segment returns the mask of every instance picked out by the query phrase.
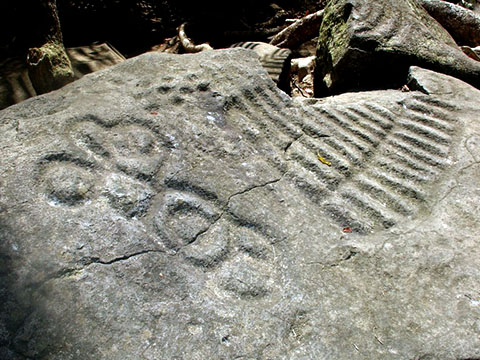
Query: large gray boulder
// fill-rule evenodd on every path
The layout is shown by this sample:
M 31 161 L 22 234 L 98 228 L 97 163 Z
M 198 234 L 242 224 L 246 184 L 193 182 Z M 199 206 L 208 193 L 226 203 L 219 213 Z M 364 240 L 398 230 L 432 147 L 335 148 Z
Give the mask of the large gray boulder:
M 480 45 L 480 15 L 473 11 L 456 4 L 454 4 L 441 0 L 419 0 L 419 2 L 431 16 L 439 22 L 452 36 L 459 45 L 475 47 Z
M 361 0 L 331 0 L 326 7 L 320 31 L 317 53 L 317 62 L 315 82 L 315 96 L 338 93 L 350 90 L 393 88 L 402 86 L 409 66 L 415 65 L 430 69 L 457 77 L 479 88 L 480 84 L 480 64 L 464 54 L 446 30 L 428 14 L 416 0 L 381 0 L 377 1 Z
M 277 89 L 253 52 L 241 48 L 187 55 L 149 53 L 85 77 L 53 93 L 30 99 L 0 112 L 1 153 L 0 172 L 0 358 L 5 359 L 385 359 L 471 359 L 480 357 L 480 253 L 478 230 L 480 223 L 480 113 L 477 102 L 480 92 L 455 78 L 412 67 L 409 93 L 392 90 L 340 95 L 322 100 L 294 101 Z

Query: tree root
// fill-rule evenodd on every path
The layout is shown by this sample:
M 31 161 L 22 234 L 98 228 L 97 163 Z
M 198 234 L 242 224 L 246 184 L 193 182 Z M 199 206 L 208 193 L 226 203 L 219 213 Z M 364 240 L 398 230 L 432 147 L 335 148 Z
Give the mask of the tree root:
M 199 45 L 195 45 L 191 39 L 187 37 L 187 36 L 185 32 L 185 23 L 184 23 L 179 27 L 178 32 L 178 36 L 183 47 L 186 53 L 195 53 L 207 50 L 213 50 L 213 49 L 208 43 L 204 43 Z
M 298 20 L 280 32 L 271 39 L 270 44 L 280 47 L 294 48 L 311 39 L 318 36 L 320 26 L 323 19 L 323 14 L 324 10 L 320 10 Z
M 74 80 L 74 75 L 71 64 L 64 47 L 62 43 L 52 41 L 45 44 L 38 48 L 30 48 L 28 52 L 27 61 L 28 71 L 31 82 L 37 94 L 41 94 L 56 90 Z

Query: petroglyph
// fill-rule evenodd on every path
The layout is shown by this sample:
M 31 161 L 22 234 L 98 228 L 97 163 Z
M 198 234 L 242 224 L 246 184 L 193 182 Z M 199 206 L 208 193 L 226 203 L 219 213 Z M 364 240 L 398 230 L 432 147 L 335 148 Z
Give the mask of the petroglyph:
M 83 202 L 89 199 L 93 191 L 94 186 L 93 175 L 86 170 L 73 164 L 67 164 L 57 163 L 49 166 L 44 170 L 43 179 L 44 192 L 48 200 L 52 202 L 52 204 L 57 205 L 59 204 L 72 206 Z
M 0 194 L 0 259 L 8 264 L 0 276 L 7 289 L 0 294 L 5 303 L 0 319 L 8 324 L 8 345 L 26 357 L 64 358 L 66 354 L 90 358 L 145 358 L 268 358 L 349 357 L 353 341 L 370 359 L 383 359 L 394 350 L 406 358 L 414 358 L 422 348 L 442 359 L 454 354 L 466 358 L 475 352 L 450 350 L 450 335 L 459 348 L 479 349 L 477 329 L 472 326 L 479 312 L 462 295 L 478 293 L 476 229 L 479 221 L 476 214 L 478 167 L 478 119 L 477 90 L 453 78 L 414 68 L 409 93 L 395 90 L 355 93 L 322 99 L 293 100 L 279 91 L 253 55 L 241 48 L 182 56 L 150 54 L 126 61 L 112 69 L 86 77 L 54 93 L 33 99 L 1 112 L 0 125 L 5 137 Z M 68 110 L 50 111 L 59 98 Z M 10 319 L 10 314 L 28 313 L 26 317 Z

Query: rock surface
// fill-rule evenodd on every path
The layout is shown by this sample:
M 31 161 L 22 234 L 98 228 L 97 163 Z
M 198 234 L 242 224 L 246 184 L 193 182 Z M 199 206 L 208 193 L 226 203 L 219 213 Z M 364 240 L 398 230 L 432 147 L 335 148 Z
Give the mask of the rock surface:
M 479 91 L 455 78 L 412 67 L 408 93 L 394 90 L 347 94 L 322 100 L 293 101 L 277 89 L 253 52 L 239 48 L 189 55 L 147 54 L 85 77 L 53 93 L 30 99 L 0 112 L 1 151 L 0 174 L 0 358 L 5 359 L 391 359 L 467 359 L 480 358 L 480 250 L 478 236 L 480 205 L 480 154 Z
M 231 46 L 232 48 L 239 47 L 253 50 L 259 57 L 261 64 L 265 68 L 272 79 L 280 88 L 284 89 L 288 88 L 288 84 L 289 78 L 288 78 L 290 67 L 291 50 L 284 48 L 261 42 L 239 42 Z
M 440 23 L 452 36 L 454 38 L 458 45 L 463 45 L 475 47 L 480 45 L 480 15 L 459 5 L 453 4 L 440 0 L 419 0 L 420 4 L 426 9 L 428 13 Z
M 409 66 L 415 65 L 430 69 L 457 77 L 479 88 L 480 84 L 480 64 L 463 53 L 445 29 L 429 15 L 416 0 L 383 0 L 374 2 L 366 0 L 334 0 L 329 2 L 325 10 L 318 43 L 315 91 L 317 97 L 326 94 L 334 94 L 350 90 L 377 89 L 395 86 L 401 87 Z

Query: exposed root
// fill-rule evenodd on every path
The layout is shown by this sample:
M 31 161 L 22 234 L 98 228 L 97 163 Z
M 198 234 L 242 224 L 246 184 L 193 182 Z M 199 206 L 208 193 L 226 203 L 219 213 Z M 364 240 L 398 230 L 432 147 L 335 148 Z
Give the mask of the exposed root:
M 318 36 L 319 30 L 323 17 L 324 10 L 320 10 L 298 20 L 280 32 L 271 39 L 270 44 L 280 47 L 293 48 L 317 36 Z
M 178 32 L 178 36 L 183 47 L 186 53 L 195 53 L 207 50 L 213 50 L 213 49 L 208 43 L 204 43 L 199 45 L 195 45 L 191 39 L 187 37 L 187 36 L 185 32 L 185 23 L 184 23 L 179 27 Z

